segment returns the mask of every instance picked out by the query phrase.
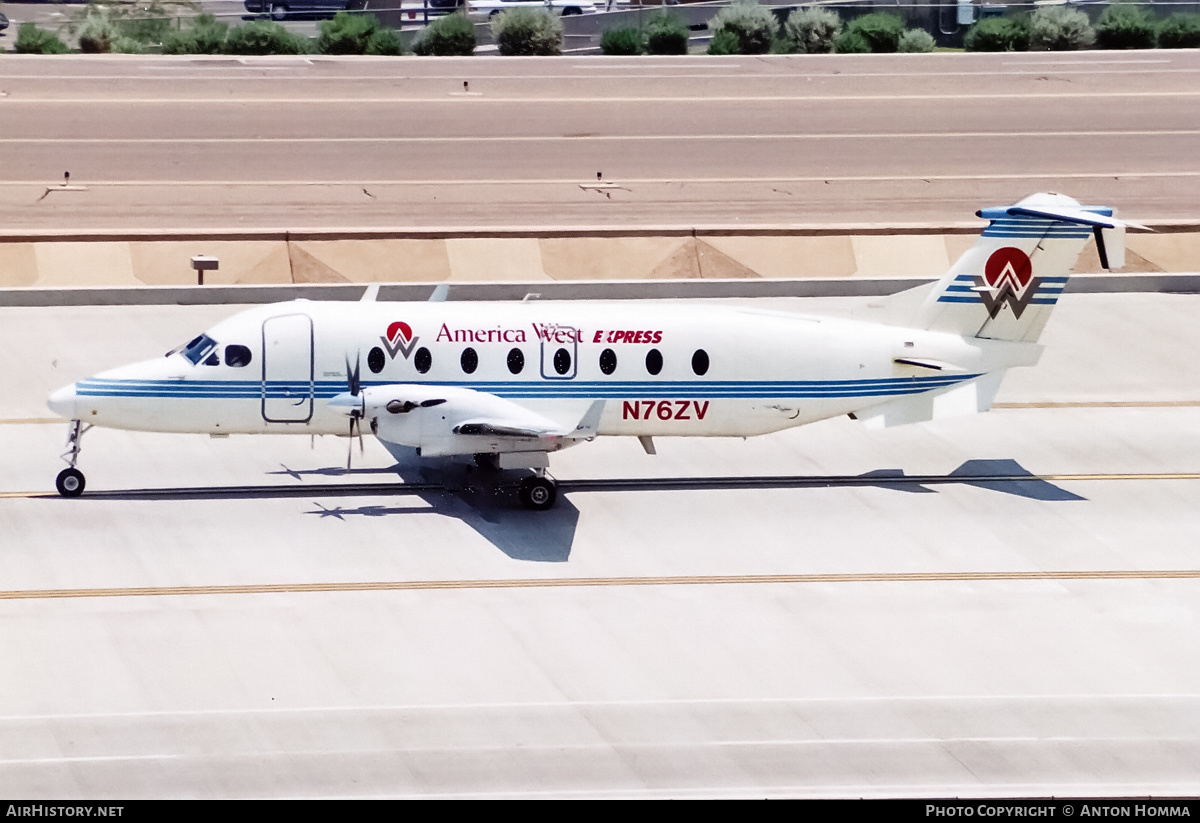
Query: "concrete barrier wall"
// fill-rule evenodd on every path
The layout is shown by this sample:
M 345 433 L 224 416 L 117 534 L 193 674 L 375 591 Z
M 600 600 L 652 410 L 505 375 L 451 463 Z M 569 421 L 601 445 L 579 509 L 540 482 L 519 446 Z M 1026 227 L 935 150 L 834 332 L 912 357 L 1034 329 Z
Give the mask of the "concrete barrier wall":
M 542 283 L 596 281 L 756 280 L 921 278 L 941 275 L 975 239 L 979 229 L 937 233 L 915 232 L 886 235 L 871 233 L 663 233 L 523 235 L 339 237 L 281 235 L 250 240 L 216 236 L 61 239 L 0 239 L 0 288 L 183 286 L 197 283 L 190 257 L 200 254 L 218 256 L 220 269 L 205 275 L 207 285 L 295 285 L 377 283 Z M 1166 232 L 1129 235 L 1126 273 L 1200 272 L 1200 231 Z M 1093 272 L 1101 268 L 1093 245 L 1081 258 L 1076 271 Z

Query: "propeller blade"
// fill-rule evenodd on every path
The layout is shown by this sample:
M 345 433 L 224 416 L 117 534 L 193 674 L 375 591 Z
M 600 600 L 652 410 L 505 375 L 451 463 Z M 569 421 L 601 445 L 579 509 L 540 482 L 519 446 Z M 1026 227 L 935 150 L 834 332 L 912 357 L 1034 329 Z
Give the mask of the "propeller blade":
M 356 354 L 356 361 L 352 370 L 347 356 L 346 359 L 346 367 L 347 381 L 349 393 L 353 396 L 357 396 L 360 392 L 361 383 L 360 378 L 360 354 Z
M 353 439 L 355 435 L 355 431 L 358 426 L 358 418 L 356 415 L 350 417 L 349 424 L 349 435 L 350 439 L 348 443 L 347 471 L 351 470 L 352 466 L 352 453 Z

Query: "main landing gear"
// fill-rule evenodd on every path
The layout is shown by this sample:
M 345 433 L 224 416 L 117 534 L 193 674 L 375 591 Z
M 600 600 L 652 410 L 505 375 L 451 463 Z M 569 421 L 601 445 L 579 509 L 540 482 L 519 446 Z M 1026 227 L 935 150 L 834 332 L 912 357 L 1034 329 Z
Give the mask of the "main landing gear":
M 67 497 L 78 497 L 83 493 L 86 482 L 84 475 L 75 467 L 81 448 L 80 442 L 83 435 L 91 426 L 83 426 L 79 420 L 71 420 L 67 444 L 68 450 L 61 456 L 69 462 L 69 467 L 61 471 L 56 478 L 56 487 L 60 495 Z
M 557 489 L 555 481 L 543 472 L 526 478 L 521 483 L 519 489 L 519 499 L 523 506 L 532 510 L 541 511 L 550 509 L 556 501 Z

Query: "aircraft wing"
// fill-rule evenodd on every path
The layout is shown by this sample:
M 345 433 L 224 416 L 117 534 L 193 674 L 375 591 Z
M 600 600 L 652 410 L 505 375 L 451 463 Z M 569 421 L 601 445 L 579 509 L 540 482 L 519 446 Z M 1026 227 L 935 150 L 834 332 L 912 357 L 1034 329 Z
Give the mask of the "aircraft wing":
M 425 456 L 517 451 L 555 451 L 596 435 L 604 404 L 603 400 L 594 400 L 581 416 L 573 415 L 569 422 L 550 418 L 516 402 L 490 393 L 462 387 L 410 384 L 365 387 L 358 395 L 344 394 L 331 399 L 330 406 L 361 415 L 380 439 L 389 443 L 419 448 Z

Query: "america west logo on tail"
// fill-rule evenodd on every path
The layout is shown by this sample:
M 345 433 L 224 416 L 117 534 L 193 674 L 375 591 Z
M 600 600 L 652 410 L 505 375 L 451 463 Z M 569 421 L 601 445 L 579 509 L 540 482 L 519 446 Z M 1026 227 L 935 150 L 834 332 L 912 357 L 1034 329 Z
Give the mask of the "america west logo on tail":
M 971 303 L 982 302 L 991 319 L 996 319 L 1006 304 L 1015 316 L 1018 320 L 1030 305 L 1053 305 L 1065 286 L 1068 277 L 1035 277 L 1031 259 L 1023 250 L 1013 247 L 1003 247 L 992 252 L 985 263 L 983 275 L 958 274 L 939 297 L 938 303 Z

